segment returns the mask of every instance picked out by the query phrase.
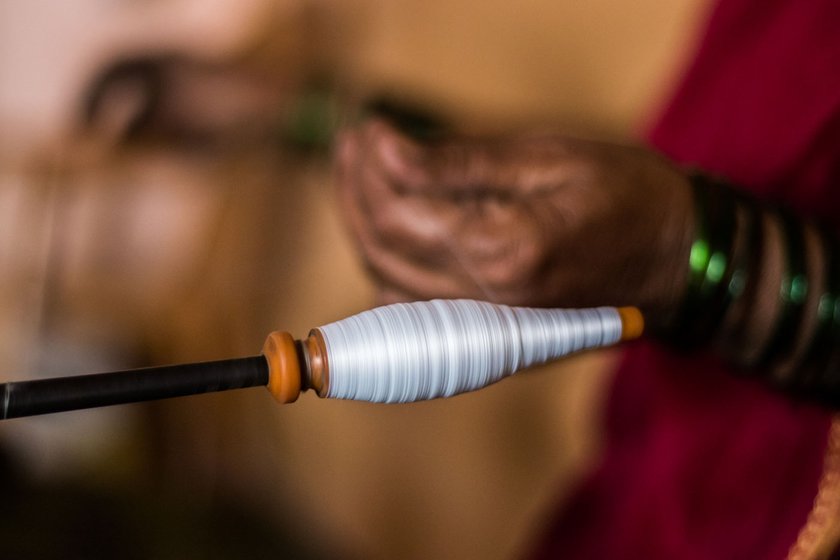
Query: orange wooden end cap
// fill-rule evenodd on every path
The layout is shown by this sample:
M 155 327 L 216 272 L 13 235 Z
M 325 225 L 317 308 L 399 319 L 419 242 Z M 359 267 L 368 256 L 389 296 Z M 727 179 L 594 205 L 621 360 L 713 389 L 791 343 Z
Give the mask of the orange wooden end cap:
M 621 340 L 624 341 L 635 339 L 641 336 L 644 330 L 644 319 L 640 310 L 635 307 L 622 307 L 618 309 L 622 324 L 622 333 Z
M 263 349 L 263 354 L 268 362 L 269 370 L 269 380 L 267 388 L 279 403 L 290 403 L 296 401 L 301 392 L 301 369 L 295 345 L 295 341 L 289 332 L 272 332 L 266 340 Z

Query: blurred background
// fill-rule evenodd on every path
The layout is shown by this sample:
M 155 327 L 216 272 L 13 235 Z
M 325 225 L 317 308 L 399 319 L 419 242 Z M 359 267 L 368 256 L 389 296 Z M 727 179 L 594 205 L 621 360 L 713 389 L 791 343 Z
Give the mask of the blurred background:
M 431 111 L 455 129 L 492 133 L 549 124 L 577 134 L 632 142 L 656 114 L 688 59 L 709 6 L 708 0 L 471 1 L 467 0 L 166 0 L 131 2 L 107 0 L 4 1 L 0 3 L 0 381 L 15 380 L 256 354 L 270 330 L 287 330 L 295 334 L 373 306 L 375 294 L 340 220 L 331 180 L 329 139 L 336 127 L 357 117 L 364 103 L 379 97 Z M 321 401 L 307 393 L 295 404 L 281 407 L 259 389 L 7 421 L 0 424 L 0 556 L 11 558 L 405 558 L 512 559 L 527 550 L 549 512 L 598 454 L 598 412 L 616 355 L 604 353 L 578 357 L 454 399 L 400 406 Z

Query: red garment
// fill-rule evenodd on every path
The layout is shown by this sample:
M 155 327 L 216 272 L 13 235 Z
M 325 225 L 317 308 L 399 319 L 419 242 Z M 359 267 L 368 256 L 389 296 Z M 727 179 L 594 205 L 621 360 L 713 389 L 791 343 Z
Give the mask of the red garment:
M 550 527 L 537 558 L 752 559 L 785 559 L 810 511 L 821 474 L 830 414 L 816 406 L 795 402 L 765 388 L 760 382 L 737 377 L 710 357 L 677 355 L 649 341 L 633 346 L 626 353 L 607 404 L 605 453 L 599 467 L 579 488 Z M 804 216 L 840 217 L 840 3 L 836 0 L 723 0 L 716 7 L 699 51 L 667 111 L 649 135 L 653 145 L 677 161 L 694 165 L 725 177 L 764 198 L 781 201 Z

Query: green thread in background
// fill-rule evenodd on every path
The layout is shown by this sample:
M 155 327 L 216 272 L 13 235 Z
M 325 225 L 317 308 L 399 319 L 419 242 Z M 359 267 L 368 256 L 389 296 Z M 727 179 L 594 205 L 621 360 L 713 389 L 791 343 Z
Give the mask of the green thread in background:
M 316 153 L 327 153 L 331 148 L 335 134 L 340 124 L 340 110 L 337 98 L 331 91 L 321 88 L 313 88 L 299 96 L 290 106 L 284 116 L 280 131 L 280 136 L 286 145 L 302 151 Z
M 336 134 L 342 126 L 358 124 L 366 119 L 377 118 L 386 120 L 403 133 L 420 142 L 429 142 L 441 139 L 449 132 L 448 120 L 423 104 L 410 101 L 401 96 L 384 94 L 372 97 L 356 109 L 348 107 L 334 90 L 325 85 L 313 85 L 290 103 L 281 120 L 278 132 L 280 139 L 288 146 L 304 152 L 325 154 L 330 151 Z

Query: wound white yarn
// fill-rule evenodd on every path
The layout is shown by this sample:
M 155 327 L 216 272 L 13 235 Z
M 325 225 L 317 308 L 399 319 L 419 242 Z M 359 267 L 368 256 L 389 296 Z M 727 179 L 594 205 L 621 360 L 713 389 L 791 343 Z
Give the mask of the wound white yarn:
M 329 379 L 327 397 L 387 403 L 404 403 L 450 396 L 482 388 L 527 367 L 548 362 L 577 351 L 611 345 L 621 340 L 622 325 L 618 310 L 610 307 L 574 310 L 518 308 L 470 300 L 435 300 L 424 302 L 394 304 L 370 310 L 319 328 L 326 345 Z

